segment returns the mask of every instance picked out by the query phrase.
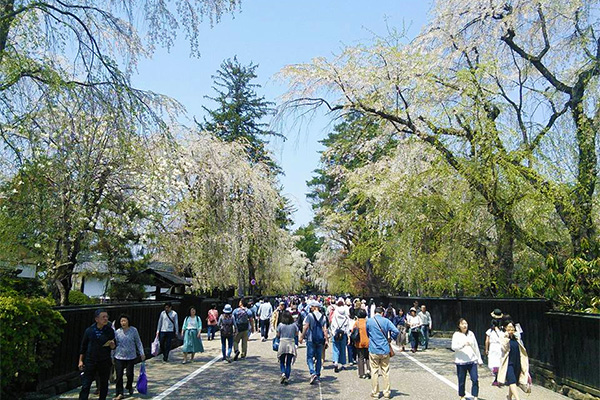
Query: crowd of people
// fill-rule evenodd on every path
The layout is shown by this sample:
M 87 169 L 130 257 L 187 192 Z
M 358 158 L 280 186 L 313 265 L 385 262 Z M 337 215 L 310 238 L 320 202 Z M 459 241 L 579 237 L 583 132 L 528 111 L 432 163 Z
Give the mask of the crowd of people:
M 339 373 L 351 365 L 357 365 L 358 378 L 371 380 L 371 397 L 379 398 L 380 388 L 385 399 L 391 397 L 390 374 L 390 358 L 395 354 L 393 342 L 401 352 L 410 343 L 410 352 L 427 351 L 432 327 L 432 317 L 426 306 L 414 302 L 407 315 L 402 308 L 377 304 L 372 300 L 325 296 L 289 296 L 275 299 L 275 304 L 263 297 L 257 303 L 241 298 L 235 309 L 228 303 L 220 310 L 214 303 L 206 316 L 207 340 L 214 340 L 216 331 L 220 332 L 222 360 L 229 363 L 246 358 L 251 333 L 260 331 L 261 341 L 268 341 L 270 333 L 280 366 L 280 384 L 285 385 L 290 383 L 292 365 L 296 362 L 298 346 L 305 344 L 307 368 L 310 374 L 309 384 L 320 383 L 322 368 L 329 348 L 334 372 Z M 79 398 L 87 400 L 92 382 L 97 378 L 100 400 L 107 399 L 109 370 L 113 364 L 116 371 L 116 400 L 124 399 L 123 374 L 128 378 L 125 387 L 131 396 L 133 392 L 133 366 L 136 359 L 145 357 L 139 334 L 127 315 L 123 315 L 110 326 L 106 311 L 96 310 L 94 324 L 87 329 L 81 345 L 79 367 L 82 372 L 82 387 Z M 522 329 L 508 316 L 497 309 L 492 312 L 491 328 L 486 332 L 485 349 L 489 368 L 494 376 L 493 386 L 508 386 L 508 400 L 519 399 L 518 387 L 526 391 L 532 386 L 528 368 L 528 357 L 520 335 Z M 168 362 L 173 338 L 183 338 L 183 364 L 194 360 L 195 353 L 203 352 L 202 332 L 203 322 L 194 308 L 190 306 L 180 328 L 178 315 L 167 302 L 159 317 L 156 334 L 163 362 Z M 478 343 L 466 320 L 461 318 L 452 339 L 458 384 L 458 396 L 465 399 L 467 372 L 472 382 L 471 392 L 476 400 L 479 393 L 478 366 L 483 364 Z

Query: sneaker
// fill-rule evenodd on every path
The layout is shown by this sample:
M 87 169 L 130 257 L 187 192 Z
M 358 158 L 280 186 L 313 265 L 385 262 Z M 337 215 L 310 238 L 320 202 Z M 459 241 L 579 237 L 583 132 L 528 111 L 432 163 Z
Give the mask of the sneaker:
M 283 384 L 285 382 L 286 378 L 286 377 L 285 373 L 282 373 L 281 376 L 280 380 L 280 384 Z
M 371 379 L 371 375 L 372 374 L 369 373 L 365 374 L 365 379 Z
M 187 360 L 183 360 L 182 363 L 182 364 L 186 364 L 187 362 Z
M 311 375 L 309 382 L 309 384 L 312 384 L 310 385 L 314 384 L 317 379 L 317 375 Z
M 129 395 L 132 396 L 134 395 L 134 390 L 133 389 L 129 389 Z
M 238 351 L 236 351 L 234 357 L 233 356 L 233 361 L 237 361 L 238 357 L 239 359 L 240 352 Z
M 263 342 L 267 341 L 266 340 L 264 337 L 260 340 Z
M 226 360 L 228 363 L 231 363 L 232 361 L 231 357 L 227 357 Z

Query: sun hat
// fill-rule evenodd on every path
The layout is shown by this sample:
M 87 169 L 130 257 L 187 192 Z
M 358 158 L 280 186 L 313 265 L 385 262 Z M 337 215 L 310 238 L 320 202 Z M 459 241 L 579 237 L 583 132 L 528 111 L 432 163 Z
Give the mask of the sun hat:
M 310 302 L 309 306 L 312 307 L 316 307 L 321 308 L 321 303 L 315 300 L 311 301 L 313 302 Z
M 339 297 L 336 302 L 336 304 L 340 305 L 344 305 L 344 299 L 341 297 Z
M 233 309 L 232 311 L 232 306 L 230 304 L 226 304 L 223 310 L 223 313 L 230 314 L 228 313 L 232 313 Z
M 501 310 L 497 308 L 498 309 L 494 309 L 494 311 L 492 311 L 490 315 L 494 318 L 500 319 L 504 316 Z
M 416 308 L 415 307 L 411 307 L 409 311 L 412 312 L 412 311 L 417 312 Z

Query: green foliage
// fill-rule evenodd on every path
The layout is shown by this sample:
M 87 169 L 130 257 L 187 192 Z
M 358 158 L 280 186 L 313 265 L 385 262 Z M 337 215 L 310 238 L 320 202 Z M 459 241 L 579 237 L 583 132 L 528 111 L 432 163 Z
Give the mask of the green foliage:
M 15 275 L 17 275 L 16 271 L 0 268 L 0 295 L 20 295 L 28 297 L 43 297 L 45 293 L 42 281 L 36 278 L 20 278 Z
M 545 264 L 535 268 L 531 268 L 528 272 L 529 284 L 519 293 L 528 297 L 544 297 L 553 301 L 556 309 L 563 311 L 594 313 L 600 313 L 600 257 L 590 261 L 580 258 L 568 259 L 564 266 L 560 265 L 556 258 L 549 257 Z
M 77 290 L 71 290 L 69 293 L 69 304 L 74 305 L 81 305 L 96 304 L 99 302 L 98 299 L 91 298 L 83 293 Z
M 10 296 L 0 294 L 0 346 L 2 350 L 1 373 L 2 395 L 9 398 L 28 384 L 36 379 L 36 375 L 41 369 L 50 367 L 50 360 L 57 343 L 61 342 L 62 327 L 66 322 L 59 312 L 52 310 L 53 301 L 43 298 L 30 298 L 18 295 Z
M 221 68 L 213 78 L 214 84 L 213 88 L 216 93 L 216 97 L 204 96 L 218 103 L 218 108 L 214 110 L 204 107 L 210 118 L 204 118 L 204 123 L 198 124 L 201 129 L 210 132 L 226 142 L 239 141 L 247 146 L 248 157 L 253 162 L 262 162 L 268 165 L 273 173 L 280 173 L 281 169 L 271 157 L 267 149 L 264 137 L 273 136 L 283 138 L 283 135 L 268 129 L 268 125 L 261 120 L 275 111 L 271 108 L 274 104 L 255 92 L 261 86 L 250 82 L 257 77 L 256 72 L 258 65 L 251 63 L 247 66 L 242 65 L 235 57 L 222 62 Z
M 321 248 L 323 244 L 324 238 L 316 235 L 315 231 L 315 227 L 314 223 L 310 223 L 306 226 L 303 226 L 297 229 L 294 234 L 297 238 L 295 244 L 297 248 L 305 253 L 307 258 L 312 262 L 315 262 L 315 257 L 317 253 Z

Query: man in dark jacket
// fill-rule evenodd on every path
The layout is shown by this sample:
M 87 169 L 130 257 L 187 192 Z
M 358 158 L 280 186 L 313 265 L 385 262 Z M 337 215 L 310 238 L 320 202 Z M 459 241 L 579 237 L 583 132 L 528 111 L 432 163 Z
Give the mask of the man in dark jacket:
M 90 387 L 97 373 L 99 378 L 100 391 L 99 400 L 105 400 L 108 393 L 108 386 L 111 364 L 111 350 L 115 348 L 115 336 L 113 328 L 108 323 L 108 314 L 105 310 L 99 309 L 95 311 L 95 323 L 85 330 L 81 344 L 78 367 L 82 374 L 82 387 L 79 395 L 79 399 L 87 400 L 89 396 Z

